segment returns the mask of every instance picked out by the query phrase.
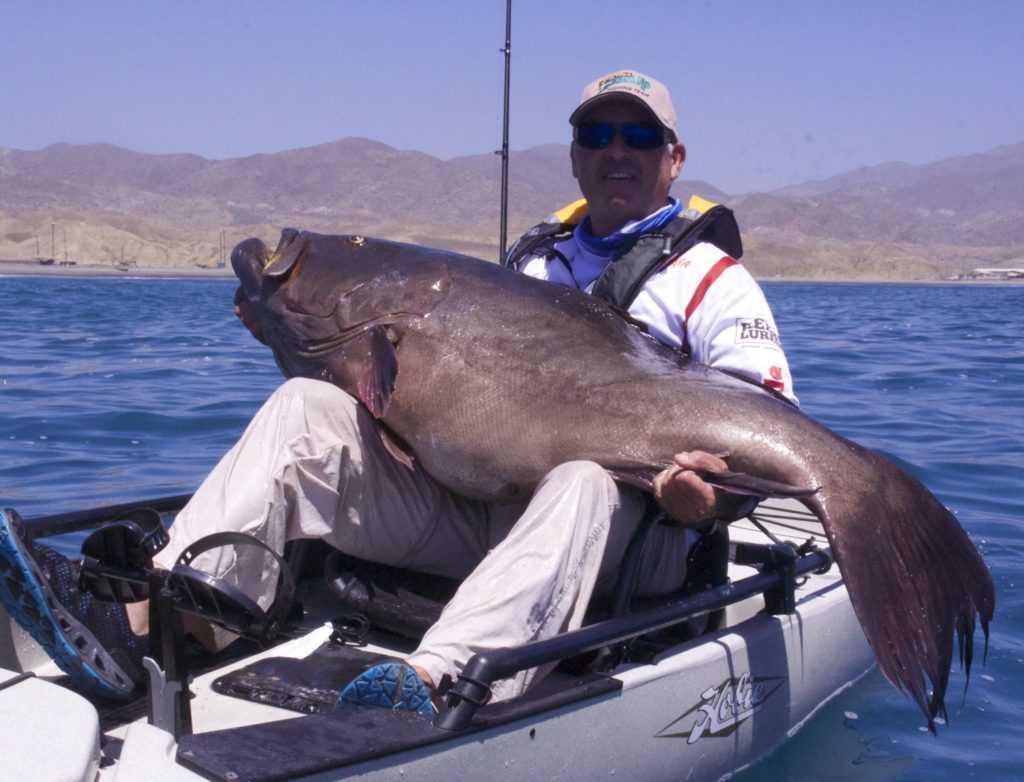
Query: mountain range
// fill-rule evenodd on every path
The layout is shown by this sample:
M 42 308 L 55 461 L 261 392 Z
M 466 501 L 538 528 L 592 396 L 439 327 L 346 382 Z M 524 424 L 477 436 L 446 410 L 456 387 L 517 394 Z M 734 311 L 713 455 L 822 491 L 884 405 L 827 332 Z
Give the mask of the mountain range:
M 236 242 L 254 235 L 273 245 L 280 229 L 289 226 L 330 233 L 360 233 L 456 250 L 492 259 L 498 255 L 500 160 L 494 153 L 443 160 L 365 139 L 349 138 L 314 147 L 215 161 L 189 154 L 149 155 L 113 146 L 56 144 L 37 151 L 0 148 L 0 258 L 14 260 L 49 258 L 82 266 L 193 269 L 220 265 Z M 725 193 L 706 181 L 678 181 L 673 192 L 684 197 L 694 192 L 732 207 L 743 231 L 746 264 L 756 276 L 822 279 L 941 279 L 979 267 L 1024 266 L 1024 141 L 975 155 L 955 157 L 924 165 L 887 163 L 764 193 Z M 579 197 L 565 145 L 545 145 L 510 153 L 509 242 L 553 210 Z

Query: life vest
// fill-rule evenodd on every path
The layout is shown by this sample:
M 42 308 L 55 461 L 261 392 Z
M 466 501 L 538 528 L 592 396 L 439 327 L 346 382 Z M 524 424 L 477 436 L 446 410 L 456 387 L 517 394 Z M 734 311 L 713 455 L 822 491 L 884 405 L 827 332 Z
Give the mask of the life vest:
M 638 234 L 634 242 L 623 247 L 606 267 L 595 283 L 591 294 L 599 296 L 622 310 L 628 310 L 645 281 L 699 242 L 710 242 L 736 260 L 743 252 L 739 229 L 732 211 L 723 206 L 692 195 L 686 208 L 672 221 L 656 231 Z M 587 205 L 585 199 L 581 199 L 560 210 L 522 235 L 506 254 L 502 264 L 516 269 L 524 259 L 539 256 L 560 256 L 555 249 L 555 244 L 569 237 L 586 215 Z

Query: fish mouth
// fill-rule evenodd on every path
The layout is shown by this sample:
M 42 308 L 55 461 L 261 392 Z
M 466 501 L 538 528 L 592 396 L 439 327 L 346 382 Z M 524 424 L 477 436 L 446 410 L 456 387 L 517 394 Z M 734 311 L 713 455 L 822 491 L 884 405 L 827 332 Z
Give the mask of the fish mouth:
M 232 266 L 244 289 L 249 296 L 255 297 L 267 277 L 282 282 L 290 276 L 297 273 L 309 246 L 309 236 L 295 229 L 289 228 L 283 230 L 276 250 L 271 253 L 265 244 L 257 238 L 248 239 L 236 246 L 231 256 Z
M 255 298 L 259 292 L 264 274 L 264 268 L 270 255 L 267 247 L 259 238 L 250 238 L 238 244 L 231 253 L 231 265 L 245 292 L 250 298 Z

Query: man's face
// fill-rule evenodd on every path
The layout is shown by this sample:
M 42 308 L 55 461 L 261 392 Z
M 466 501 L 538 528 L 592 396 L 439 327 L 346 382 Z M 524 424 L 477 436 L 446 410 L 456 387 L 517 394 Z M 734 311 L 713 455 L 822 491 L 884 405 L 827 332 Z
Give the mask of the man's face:
M 685 158 L 685 150 L 682 144 L 664 145 L 652 150 L 636 150 L 626 145 L 619 132 L 608 146 L 598 150 L 587 149 L 574 142 L 571 148 L 572 171 L 578 181 L 581 193 L 587 199 L 592 229 L 595 235 L 604 236 L 617 230 L 626 222 L 643 218 L 666 204 L 672 182 L 678 177 Z M 581 123 L 654 123 L 650 113 L 633 103 L 622 101 L 610 101 L 597 105 L 581 119 Z

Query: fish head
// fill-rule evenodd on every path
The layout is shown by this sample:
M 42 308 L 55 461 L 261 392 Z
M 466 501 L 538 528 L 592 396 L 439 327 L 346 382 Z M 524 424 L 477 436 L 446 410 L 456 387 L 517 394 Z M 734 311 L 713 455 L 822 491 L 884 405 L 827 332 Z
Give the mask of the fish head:
M 383 414 L 397 371 L 396 347 L 406 329 L 430 313 L 447 295 L 451 287 L 448 263 L 452 257 L 443 252 L 356 235 L 322 235 L 285 228 L 274 251 L 257 238 L 242 241 L 232 252 L 232 266 L 241 284 L 235 300 L 246 313 L 242 320 L 270 346 L 281 369 L 287 377 L 303 376 L 326 380 L 361 398 L 374 413 Z
M 232 267 L 240 283 L 235 299 L 241 319 L 260 339 L 270 346 L 283 373 L 288 377 L 316 375 L 317 365 L 315 345 L 320 334 L 326 337 L 332 328 L 325 320 L 325 297 L 303 296 L 302 289 L 312 289 L 302 272 L 311 244 L 307 236 L 294 229 L 286 229 L 282 233 L 276 250 L 272 250 L 259 238 L 250 238 L 237 245 L 231 255 Z
M 356 235 L 320 235 L 288 228 L 282 231 L 276 250 L 271 251 L 259 238 L 250 238 L 237 245 L 231 256 L 232 266 L 248 301 L 262 303 L 269 307 L 276 305 L 282 316 L 286 309 L 316 311 L 333 308 L 329 303 L 334 293 L 349 284 L 357 285 L 380 260 L 381 242 Z

